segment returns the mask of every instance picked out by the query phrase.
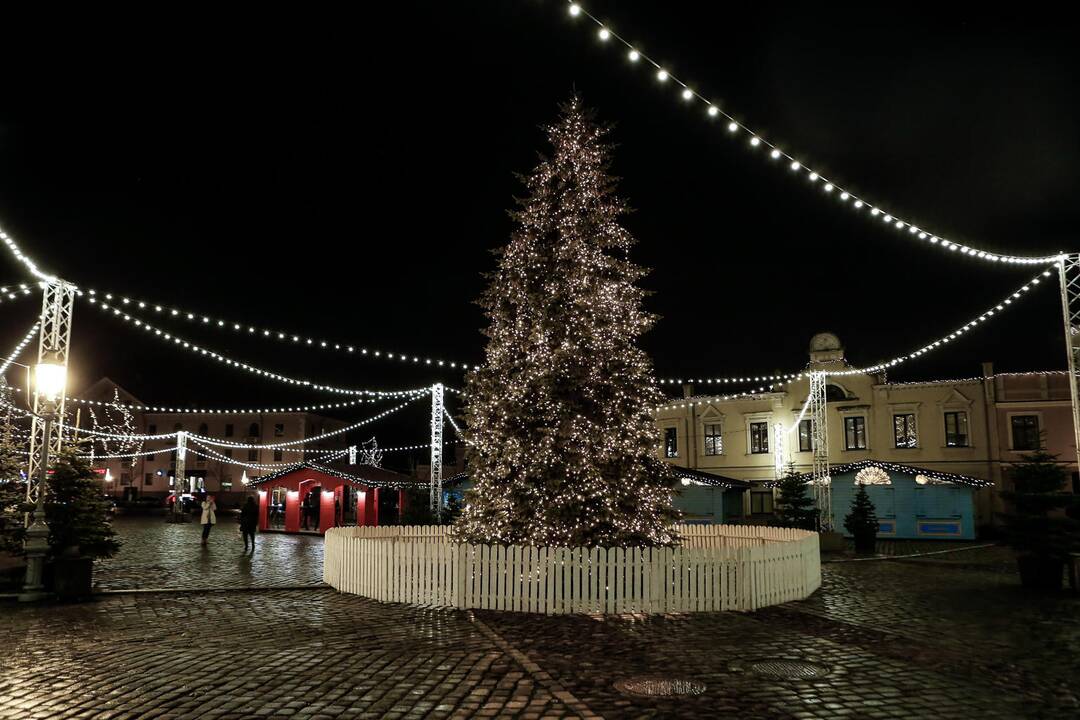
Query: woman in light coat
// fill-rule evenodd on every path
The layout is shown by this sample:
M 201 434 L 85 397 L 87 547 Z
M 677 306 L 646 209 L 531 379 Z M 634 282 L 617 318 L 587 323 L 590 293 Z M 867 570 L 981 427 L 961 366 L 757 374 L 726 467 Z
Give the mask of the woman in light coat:
M 202 545 L 206 547 L 208 537 L 213 525 L 216 524 L 216 505 L 213 496 L 208 496 L 201 504 L 202 509 L 201 522 L 203 526 L 202 537 Z

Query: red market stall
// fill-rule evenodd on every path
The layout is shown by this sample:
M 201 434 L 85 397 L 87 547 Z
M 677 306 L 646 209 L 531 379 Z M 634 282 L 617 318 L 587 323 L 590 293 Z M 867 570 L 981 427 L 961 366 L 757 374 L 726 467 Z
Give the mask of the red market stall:
M 284 531 L 291 533 L 306 531 L 323 533 L 331 527 L 347 525 L 379 525 L 380 496 L 385 493 L 396 493 L 398 514 L 402 513 L 407 503 L 407 489 L 420 486 L 415 480 L 405 475 L 374 466 L 358 466 L 348 473 L 332 468 L 304 462 L 252 480 L 248 486 L 257 492 L 260 531 L 269 530 L 272 497 L 284 498 L 284 507 L 274 509 L 284 514 Z

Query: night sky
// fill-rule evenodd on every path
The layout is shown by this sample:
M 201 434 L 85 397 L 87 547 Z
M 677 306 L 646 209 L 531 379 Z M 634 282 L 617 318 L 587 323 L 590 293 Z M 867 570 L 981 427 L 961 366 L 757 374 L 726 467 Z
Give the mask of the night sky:
M 43 267 L 74 282 L 223 318 L 364 346 L 471 362 L 482 360 L 481 312 L 472 304 L 511 228 L 506 212 L 544 142 L 540 128 L 575 88 L 614 128 L 621 191 L 637 211 L 626 221 L 639 242 L 633 257 L 648 268 L 649 307 L 663 317 L 644 341 L 662 378 L 800 370 L 811 334 L 830 329 L 845 341 L 850 361 L 864 365 L 907 352 L 970 320 L 1035 274 L 1034 268 L 998 267 L 922 245 L 846 209 L 729 134 L 614 46 L 601 44 L 585 18 L 571 19 L 560 0 L 476 0 L 466 3 L 385 3 L 354 14 L 280 14 L 104 18 L 64 27 L 6 28 L 4 96 L 0 103 L 0 222 Z M 1080 102 L 1074 85 L 1079 51 L 1067 24 L 1014 16 L 1002 21 L 890 6 L 808 12 L 687 2 L 597 2 L 585 6 L 762 135 L 870 200 L 952 240 L 1004 253 L 1031 254 L 1075 249 L 1080 217 Z M 82 304 L 76 308 L 72 363 L 75 388 L 108 374 L 148 403 L 223 406 L 319 402 L 332 396 L 298 392 L 176 351 Z M 1065 362 L 1057 284 L 1045 284 L 997 321 L 889 376 L 898 380 L 977 375 L 984 359 L 1004 370 L 1058 369 Z M 220 352 L 281 372 L 353 387 L 408 388 L 440 380 L 460 387 L 461 377 L 288 346 L 179 323 L 169 327 Z M 25 333 L 37 308 L 37 299 L 1 305 L 3 354 Z M 426 441 L 425 408 L 374 431 L 383 445 Z M 0 283 L 25 281 L 23 269 L 8 258 Z M 341 417 L 355 420 L 372 412 L 366 408 Z

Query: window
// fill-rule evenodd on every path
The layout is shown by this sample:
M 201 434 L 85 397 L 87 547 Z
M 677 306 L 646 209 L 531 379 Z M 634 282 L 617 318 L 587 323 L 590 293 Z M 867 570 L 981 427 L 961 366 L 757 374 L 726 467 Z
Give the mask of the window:
M 769 452 L 769 435 L 767 422 L 753 422 L 749 424 L 750 438 L 750 454 L 765 454 Z
M 773 495 L 771 491 L 752 491 L 750 495 L 751 497 L 751 514 L 773 514 Z
M 250 423 L 248 437 L 255 438 L 260 437 L 260 429 L 258 423 Z
M 806 419 L 799 422 L 798 436 L 799 434 L 799 452 L 812 452 L 813 450 L 812 420 Z
M 865 425 L 865 417 L 862 416 L 844 417 L 845 439 L 845 450 L 863 450 L 867 449 L 867 445 Z
M 153 473 L 144 473 L 144 486 L 149 486 L 153 485 Z
M 664 449 L 665 457 L 670 458 L 678 457 L 678 437 L 677 428 L 673 427 L 669 427 L 664 429 Z
M 234 425 L 231 423 L 227 423 L 225 426 L 224 433 L 225 437 L 233 437 L 234 433 Z
M 222 490 L 231 490 L 232 486 L 232 480 L 230 474 L 224 474 L 221 478 L 220 485 Z
M 273 452 L 273 458 L 276 463 L 282 461 L 283 455 L 283 451 L 280 449 L 275 449 Z
M 714 456 L 723 454 L 722 425 L 719 423 L 706 423 L 704 426 L 704 454 L 708 456 Z
M 151 435 L 156 434 L 157 431 L 156 424 L 149 424 L 147 427 L 147 434 Z
M 232 459 L 233 457 L 233 452 L 232 448 L 223 448 L 222 450 L 222 454 L 224 454 L 227 458 Z
M 945 443 L 946 447 L 966 447 L 969 445 L 968 434 L 968 420 L 966 412 L 959 411 L 957 412 L 948 412 L 944 413 L 945 428 Z
M 209 435 L 208 424 L 206 423 L 200 423 L 198 430 L 198 434 L 205 436 Z
M 278 423 L 274 425 L 274 437 L 284 437 L 284 423 Z
M 1036 450 L 1040 449 L 1039 424 L 1038 415 L 1014 415 L 1011 419 L 1013 450 Z
M 898 448 L 913 448 L 917 447 L 917 435 L 915 414 L 911 413 L 893 414 L 895 447 Z
M 259 458 L 258 455 L 258 449 L 254 448 L 248 448 L 248 462 L 257 462 Z

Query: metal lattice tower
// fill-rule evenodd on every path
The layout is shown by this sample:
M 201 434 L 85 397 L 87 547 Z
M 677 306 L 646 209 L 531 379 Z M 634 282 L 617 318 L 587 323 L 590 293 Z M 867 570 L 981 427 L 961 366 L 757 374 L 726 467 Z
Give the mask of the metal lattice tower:
M 1080 254 L 1062 255 L 1058 265 L 1064 324 L 1064 332 L 1068 358 L 1068 372 L 1070 383 L 1074 436 L 1078 462 L 1080 464 L 1080 398 L 1077 385 L 1077 372 L 1080 367 Z
M 826 393 L 827 375 L 824 371 L 811 371 L 810 376 L 810 392 L 809 396 L 813 455 L 812 478 L 815 499 L 819 513 L 821 530 L 832 530 L 831 497 L 831 480 L 829 467 L 827 417 L 827 397 Z
M 43 300 L 40 321 L 38 359 L 39 364 L 47 360 L 67 367 L 71 334 L 75 287 L 63 281 L 43 282 Z M 65 405 L 65 398 L 62 392 L 56 406 L 57 420 L 52 423 L 48 438 L 44 437 L 46 424 L 42 414 L 44 400 L 34 391 L 32 429 L 30 439 L 27 481 L 27 503 L 37 503 L 38 493 L 44 491 L 39 482 L 40 450 L 42 443 L 49 443 L 49 457 L 56 458 L 62 444 Z
M 785 458 L 785 435 L 783 423 L 776 423 L 774 426 L 774 479 L 779 481 L 783 475 L 784 462 Z
M 431 387 L 431 437 L 429 507 L 441 520 L 442 508 L 442 486 L 444 407 L 444 387 L 440 382 Z
M 174 512 L 178 513 L 182 512 L 182 507 L 181 496 L 187 490 L 186 465 L 186 432 L 181 430 L 176 433 L 176 459 L 174 477 L 174 491 L 175 495 L 174 508 Z

